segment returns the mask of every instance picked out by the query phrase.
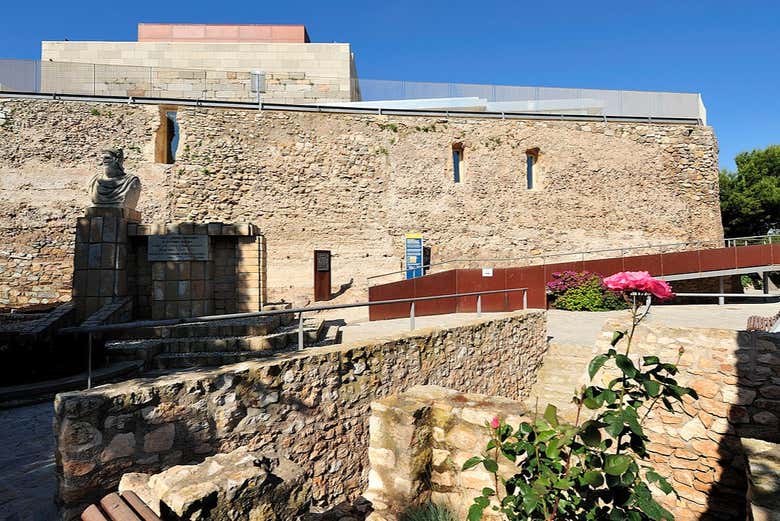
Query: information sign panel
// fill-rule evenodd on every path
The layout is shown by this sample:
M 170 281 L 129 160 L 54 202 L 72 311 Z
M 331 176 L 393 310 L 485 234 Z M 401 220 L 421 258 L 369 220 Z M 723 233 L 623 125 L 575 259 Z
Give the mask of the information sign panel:
M 422 234 L 406 234 L 405 239 L 405 259 L 406 279 L 411 279 L 423 276 L 424 272 L 423 265 L 423 239 Z

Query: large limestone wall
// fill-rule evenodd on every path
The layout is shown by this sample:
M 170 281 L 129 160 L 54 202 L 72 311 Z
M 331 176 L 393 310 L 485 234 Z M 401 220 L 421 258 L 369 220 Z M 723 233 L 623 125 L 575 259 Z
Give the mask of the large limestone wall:
M 314 505 L 332 505 L 363 492 L 367 482 L 369 404 L 373 400 L 422 384 L 443 385 L 460 391 L 493 394 L 515 399 L 527 396 L 546 350 L 546 319 L 543 311 L 521 311 L 499 318 L 479 320 L 449 329 L 420 330 L 399 336 L 330 347 L 311 348 L 303 352 L 206 371 L 183 373 L 156 379 L 135 380 L 85 391 L 59 394 L 55 401 L 56 462 L 59 481 L 59 497 L 68 518 L 118 484 L 123 472 L 155 473 L 177 464 L 200 461 L 207 456 L 244 446 L 274 450 L 302 466 L 312 487 Z
M 263 101 L 282 103 L 305 103 L 351 101 L 356 99 L 353 55 L 348 43 L 248 43 L 182 42 L 132 42 L 42 41 L 41 91 L 47 92 L 137 96 L 155 96 L 168 98 L 217 99 L 236 101 L 252 101 L 250 71 L 261 71 L 266 74 L 267 90 Z
M 140 203 L 145 221 L 254 222 L 267 238 L 269 299 L 312 299 L 312 250 L 332 249 L 334 291 L 353 280 L 344 299 L 365 299 L 366 277 L 402 267 L 404 233 L 422 231 L 434 262 L 452 258 L 503 258 L 548 253 L 722 238 L 718 197 L 717 142 L 709 126 L 384 116 L 179 108 L 181 138 L 175 166 L 154 164 L 154 132 L 160 120 L 156 107 L 13 100 L 0 102 L 0 112 L 9 115 L 0 129 L 0 225 L 8 230 L 3 251 L 30 254 L 33 263 L 69 265 L 64 255 L 72 246 L 69 228 L 88 201 L 81 188 L 97 170 L 97 149 L 106 145 L 126 147 L 128 171 L 139 174 L 145 187 Z M 60 270 L 61 280 L 47 281 L 41 271 L 26 265 L 18 272 L 0 255 L 0 305 L 20 305 L 44 298 L 32 286 L 65 295 L 67 274 Z M 55 250 L 31 250 L 30 241 L 16 238 L 36 226 L 59 247 Z M 525 186 L 526 149 L 540 147 L 536 190 Z M 452 143 L 464 143 L 465 167 L 459 185 L 452 180 Z M 26 284 L 11 295 L 4 288 L 27 276 L 43 284 Z

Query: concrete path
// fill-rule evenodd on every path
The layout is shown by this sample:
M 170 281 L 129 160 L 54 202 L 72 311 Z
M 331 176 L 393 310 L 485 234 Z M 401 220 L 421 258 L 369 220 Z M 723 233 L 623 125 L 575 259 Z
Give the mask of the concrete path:
M 346 343 L 410 332 L 410 318 L 395 319 L 370 322 L 367 318 L 348 323 L 341 327 L 342 335 L 342 343 Z M 453 314 L 419 317 L 415 317 L 415 329 L 421 329 L 435 327 L 448 328 L 481 318 L 475 313 L 458 313 Z M 505 316 L 508 313 L 483 313 L 482 318 Z
M 52 521 L 58 518 L 53 499 L 56 489 L 53 424 L 53 402 L 44 403 L 11 409 L 0 410 L 0 519 L 7 521 Z
M 740 330 L 745 328 L 747 318 L 752 315 L 771 316 L 780 311 L 780 303 L 755 303 L 757 304 L 695 305 L 653 306 L 645 322 L 663 324 L 671 327 L 716 328 Z M 548 334 L 553 342 L 566 344 L 593 345 L 606 320 L 613 318 L 628 317 L 628 311 L 592 312 L 573 312 L 551 309 L 548 314 Z

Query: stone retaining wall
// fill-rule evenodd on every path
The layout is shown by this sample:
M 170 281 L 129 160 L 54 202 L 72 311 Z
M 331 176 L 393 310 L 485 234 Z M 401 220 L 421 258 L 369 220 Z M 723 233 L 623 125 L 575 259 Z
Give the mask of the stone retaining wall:
M 646 429 L 652 442 L 649 447 L 653 464 L 661 474 L 669 477 L 680 496 L 678 500 L 668 497 L 663 498 L 679 521 L 706 519 L 744 519 L 744 499 L 745 495 L 744 458 L 740 438 L 745 437 L 780 442 L 780 335 L 766 333 L 711 329 L 673 328 L 650 324 L 640 326 L 635 333 L 632 358 L 636 360 L 641 355 L 657 355 L 663 360 L 674 362 L 681 347 L 685 350 L 678 365 L 680 372 L 678 381 L 697 390 L 699 400 L 685 399 L 684 413 L 672 415 L 660 410 L 649 416 Z M 627 328 L 627 324 L 617 321 L 608 321 L 605 325 L 595 350 L 606 351 L 614 330 Z M 612 375 L 606 372 L 604 378 L 609 379 Z
M 529 393 L 546 348 L 546 323 L 544 311 L 522 311 L 498 318 L 482 319 L 447 329 L 428 329 L 394 337 L 337 346 L 315 348 L 262 361 L 238 364 L 208 371 L 193 372 L 99 387 L 90 391 L 59 394 L 55 402 L 56 461 L 59 484 L 58 497 L 67 520 L 80 513 L 79 509 L 117 485 L 123 472 L 155 473 L 174 465 L 201 461 L 205 457 L 242 446 L 273 449 L 303 467 L 312 485 L 312 500 L 315 505 L 332 505 L 362 493 L 367 482 L 369 402 L 415 385 L 436 384 L 463 391 L 491 394 L 517 399 Z

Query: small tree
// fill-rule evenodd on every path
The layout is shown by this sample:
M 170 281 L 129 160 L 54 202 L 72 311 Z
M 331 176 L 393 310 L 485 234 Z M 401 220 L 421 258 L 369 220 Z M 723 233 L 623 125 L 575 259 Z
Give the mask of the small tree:
M 739 153 L 735 159 L 738 171 L 732 172 L 723 169 L 720 174 L 720 199 L 722 218 L 725 234 L 730 237 L 743 236 L 762 235 L 780 228 L 780 145 L 774 145 L 762 150 Z
M 491 508 L 503 514 L 507 520 L 673 520 L 674 516 L 658 504 L 652 496 L 650 485 L 654 484 L 666 494 L 674 492 L 670 483 L 647 464 L 648 455 L 643 424 L 659 401 L 669 412 L 674 412 L 674 401 L 681 402 L 685 394 L 697 399 L 694 389 L 680 386 L 674 378 L 682 349 L 675 364 L 665 363 L 655 356 L 644 356 L 636 365 L 629 357 L 635 329 L 648 312 L 640 313 L 636 293 L 646 293 L 663 300 L 674 295 L 666 282 L 651 278 L 647 272 L 622 272 L 604 280 L 610 289 L 621 291 L 631 307 L 632 320 L 630 330 L 614 332 L 610 348 L 590 361 L 588 372 L 592 380 L 609 360 L 614 361 L 621 374 L 604 386 L 592 384 L 581 389 L 572 399 L 577 407 L 576 421 L 572 424 L 560 420 L 554 405 L 548 405 L 542 417 L 514 428 L 497 417 L 488 425 L 491 435 L 484 455 L 471 458 L 462 466 L 464 471 L 480 464 L 495 477 L 495 488 L 485 488 L 469 510 L 468 521 L 478 521 L 494 498 L 499 504 Z M 498 475 L 498 460 L 503 457 L 516 465 L 518 473 L 508 477 Z M 583 407 L 595 412 L 592 419 L 581 422 Z M 625 339 L 625 351 L 619 354 L 617 347 Z

